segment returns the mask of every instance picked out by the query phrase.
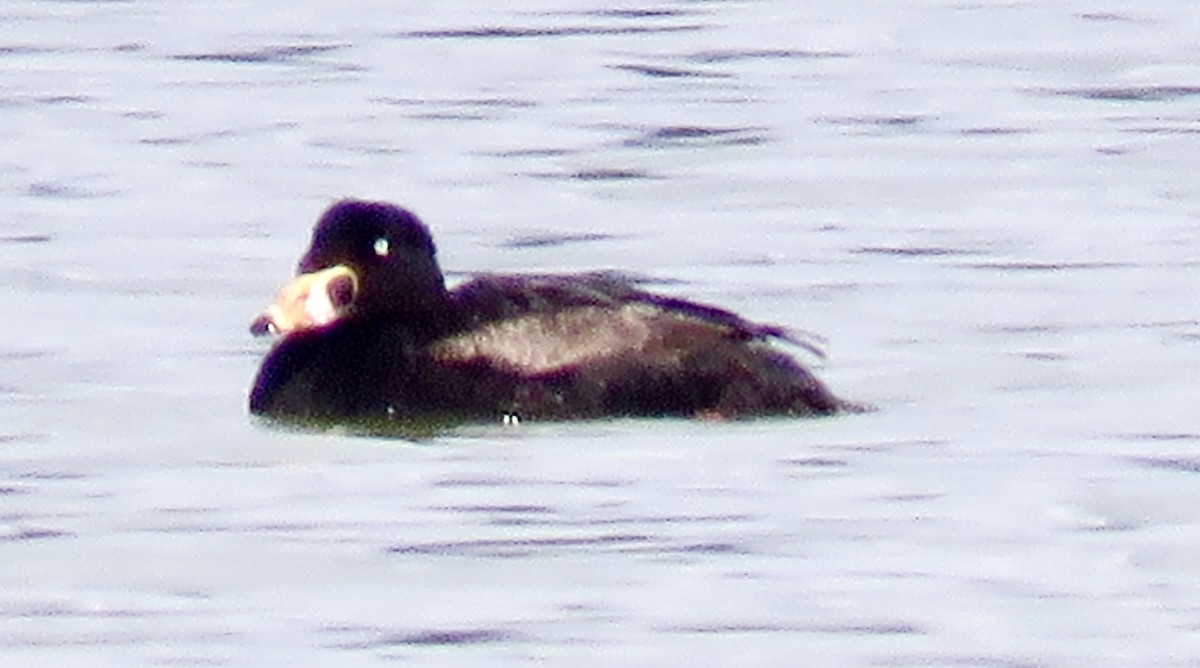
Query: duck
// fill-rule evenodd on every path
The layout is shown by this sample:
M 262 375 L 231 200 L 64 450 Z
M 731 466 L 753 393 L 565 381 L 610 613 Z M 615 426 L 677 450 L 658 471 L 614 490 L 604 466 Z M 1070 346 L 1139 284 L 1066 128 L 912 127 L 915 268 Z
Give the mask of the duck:
M 779 345 L 809 343 L 782 327 L 751 322 L 729 310 L 645 290 L 631 277 L 610 270 L 573 274 L 482 274 L 448 288 L 429 228 L 411 211 L 389 202 L 345 198 L 332 204 L 318 219 L 294 277 L 250 324 L 252 334 L 276 338 L 258 371 L 249 394 L 249 413 L 275 419 L 336 423 L 362 419 L 394 421 L 434 419 L 456 423 L 583 420 L 624 417 L 678 417 L 728 420 L 763 416 L 814 417 L 856 411 L 859 407 L 838 397 L 805 365 Z

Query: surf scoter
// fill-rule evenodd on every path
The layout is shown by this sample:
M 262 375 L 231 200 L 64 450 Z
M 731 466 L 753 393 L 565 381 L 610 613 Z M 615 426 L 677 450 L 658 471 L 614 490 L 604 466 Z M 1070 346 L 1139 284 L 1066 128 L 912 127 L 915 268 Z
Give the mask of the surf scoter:
M 587 419 L 609 416 L 682 416 L 734 418 L 762 415 L 827 415 L 854 408 L 834 395 L 801 363 L 770 345 L 773 339 L 802 344 L 782 328 L 750 322 L 726 310 L 644 291 L 617 274 L 541 275 L 484 275 L 447 290 L 429 230 L 412 212 L 388 203 L 348 199 L 336 203 L 319 218 L 295 279 L 282 289 L 276 302 L 252 323 L 251 332 L 281 336 L 263 361 L 248 400 L 251 413 L 275 417 L 336 421 L 362 418 L 394 420 L 440 418 L 458 421 Z

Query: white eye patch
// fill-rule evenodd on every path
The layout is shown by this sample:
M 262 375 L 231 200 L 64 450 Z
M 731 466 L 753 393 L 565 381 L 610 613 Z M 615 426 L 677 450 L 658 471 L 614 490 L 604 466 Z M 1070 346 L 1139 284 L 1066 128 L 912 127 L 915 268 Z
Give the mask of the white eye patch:
M 386 237 L 381 237 L 375 240 L 373 248 L 377 256 L 386 257 L 390 251 L 390 243 Z

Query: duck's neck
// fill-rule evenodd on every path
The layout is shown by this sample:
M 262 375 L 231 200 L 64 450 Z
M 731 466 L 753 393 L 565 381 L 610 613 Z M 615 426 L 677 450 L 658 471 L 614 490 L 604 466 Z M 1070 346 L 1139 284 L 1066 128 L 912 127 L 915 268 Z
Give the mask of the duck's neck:
M 414 300 L 411 294 L 404 299 L 393 302 L 393 307 L 377 314 L 374 319 L 400 329 L 407 337 L 417 343 L 427 343 L 453 334 L 463 329 L 467 323 L 461 308 L 451 297 L 450 293 L 444 289 L 425 292 L 420 300 Z

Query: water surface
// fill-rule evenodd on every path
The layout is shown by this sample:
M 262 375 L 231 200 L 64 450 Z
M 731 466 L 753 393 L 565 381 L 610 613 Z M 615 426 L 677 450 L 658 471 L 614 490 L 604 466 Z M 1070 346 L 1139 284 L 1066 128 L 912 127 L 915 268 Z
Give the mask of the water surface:
M 240 3 L 10 1 L 0 11 L 0 305 L 6 315 L 0 351 L 0 655 L 15 665 L 135 666 L 434 664 L 713 665 L 1009 666 L 1196 665 L 1200 624 L 1200 436 L 1195 417 L 1200 341 L 1195 273 L 1200 235 L 1195 159 L 1200 131 L 1200 17 L 1190 2 L 574 2 L 358 4 L 299 2 L 278 13 Z M 881 407 L 875 414 L 827 420 L 717 424 L 664 421 L 474 427 L 420 443 L 289 432 L 249 419 L 244 394 L 265 347 L 245 327 L 294 266 L 314 217 L 335 198 L 352 195 L 404 202 L 432 224 L 448 273 L 618 268 L 655 279 L 659 289 L 822 334 L 831 344 L 821 375 L 842 394 Z

